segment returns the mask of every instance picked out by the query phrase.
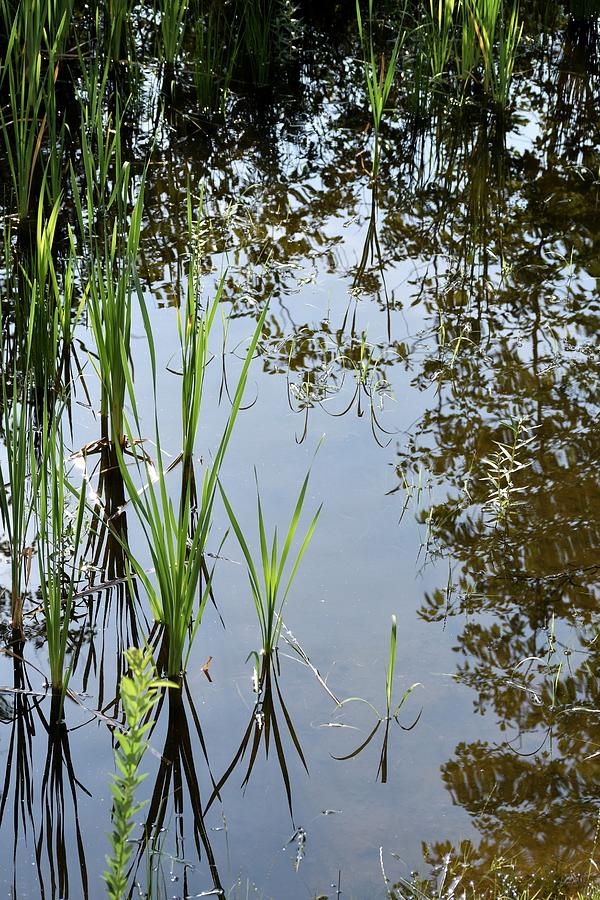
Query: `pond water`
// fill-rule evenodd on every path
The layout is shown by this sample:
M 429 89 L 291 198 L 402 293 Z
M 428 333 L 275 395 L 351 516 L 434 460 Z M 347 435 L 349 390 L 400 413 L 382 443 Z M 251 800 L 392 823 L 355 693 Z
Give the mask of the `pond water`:
M 182 691 L 168 691 L 154 716 L 135 821 L 151 823 L 156 853 L 136 844 L 133 896 L 145 896 L 149 868 L 166 898 L 212 896 L 384 898 L 415 874 L 466 873 L 483 896 L 495 865 L 565 896 L 593 879 L 598 851 L 600 751 L 598 624 L 600 500 L 599 347 L 600 170 L 598 16 L 562 12 L 550 26 L 530 23 L 512 87 L 512 109 L 502 127 L 487 110 L 440 104 L 424 117 L 398 105 L 382 127 L 381 166 L 375 185 L 370 178 L 371 139 L 352 9 L 336 18 L 333 7 L 307 13 L 294 77 L 260 97 L 237 85 L 226 125 L 211 128 L 186 114 L 184 89 L 155 132 L 162 94 L 155 65 L 142 66 L 124 152 L 137 176 L 149 156 L 138 270 L 156 344 L 158 419 L 163 450 L 174 460 L 181 449 L 180 356 L 176 309 L 186 292 L 187 192 L 205 204 L 195 239 L 202 263 L 202 297 L 213 299 L 221 276 L 226 323 L 215 323 L 196 448 L 199 471 L 213 453 L 257 318 L 268 300 L 268 313 L 222 472 L 221 483 L 254 548 L 258 547 L 255 469 L 266 519 L 284 534 L 307 469 L 312 466 L 303 522 L 324 507 L 284 608 L 285 627 L 261 719 L 256 717 L 251 653 L 262 641 L 241 551 L 231 531 L 223 504 L 217 503 L 208 547 L 216 559 L 213 591 L 193 646 Z M 73 667 L 63 721 L 51 723 L 43 622 L 33 598 L 26 617 L 25 665 L 9 655 L 0 656 L 0 895 L 18 898 L 101 898 L 111 822 L 111 775 L 115 770 L 112 719 L 122 720 L 118 696 L 124 650 L 146 636 L 151 615 L 142 596 L 139 611 L 110 552 L 98 544 L 84 589 L 117 580 L 78 599 L 72 631 Z M 100 438 L 92 331 L 82 317 L 73 347 L 84 375 L 75 384 L 67 449 L 72 453 Z M 139 420 L 152 456 L 155 406 L 143 317 L 136 305 L 132 325 L 132 356 Z M 373 730 L 385 711 L 391 616 L 398 619 L 394 703 L 414 684 L 397 717 Z M 133 509 L 125 507 L 129 540 L 145 566 L 152 565 Z M 91 451 L 82 459 L 95 485 L 102 458 Z M 117 478 L 106 494 L 116 510 L 123 500 Z M 3 631 L 10 640 L 10 597 L 3 597 Z M 11 583 L 8 558 L 0 571 L 3 584 Z M 176 497 L 180 479 L 176 467 L 169 477 Z

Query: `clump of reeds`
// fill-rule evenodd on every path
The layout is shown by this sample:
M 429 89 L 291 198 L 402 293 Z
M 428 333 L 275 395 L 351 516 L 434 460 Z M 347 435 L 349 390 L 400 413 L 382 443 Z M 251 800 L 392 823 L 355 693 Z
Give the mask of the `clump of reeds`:
M 76 507 L 69 506 L 69 501 L 74 492 L 67 478 L 62 430 L 59 416 L 54 416 L 50 423 L 45 412 L 43 424 L 41 456 L 36 504 L 37 542 L 40 590 L 45 626 L 51 685 L 53 692 L 64 694 L 70 677 L 70 668 L 67 664 L 68 643 L 77 583 L 81 566 L 83 520 L 86 506 L 85 500 L 86 482 L 76 491 Z
M 228 418 L 211 464 L 207 466 L 195 507 L 192 512 L 192 481 L 185 477 L 179 508 L 175 506 L 167 488 L 167 469 L 164 464 L 155 401 L 155 428 L 156 462 L 135 447 L 138 441 L 125 421 L 129 445 L 143 484 L 142 490 L 134 482 L 121 448 L 117 446 L 118 459 L 131 503 L 137 514 L 145 535 L 153 564 L 155 581 L 150 578 L 138 560 L 130 553 L 131 564 L 146 592 L 155 621 L 164 626 L 167 648 L 166 667 L 169 677 L 178 677 L 185 667 L 191 645 L 199 625 L 210 590 L 210 579 L 201 590 L 203 575 L 206 571 L 204 557 L 207 539 L 210 531 L 219 474 L 243 398 L 250 365 L 262 330 L 266 312 L 266 306 L 253 333 L 232 402 Z M 186 407 L 187 422 L 184 426 L 184 437 L 188 453 L 193 445 L 201 410 L 203 367 L 206 357 L 206 347 L 215 313 L 216 302 L 204 312 L 203 322 L 195 332 L 199 344 L 195 349 L 195 361 L 183 381 L 183 391 L 190 391 L 195 400 L 192 408 Z M 141 294 L 140 301 L 148 341 L 154 389 L 156 393 L 156 358 L 150 318 Z M 134 390 L 130 374 L 127 368 L 128 392 L 136 427 L 141 435 Z
M 268 542 L 257 478 L 257 504 L 260 551 L 260 562 L 256 564 L 242 529 L 222 486 L 220 486 L 222 498 L 230 520 L 246 561 L 251 591 L 261 631 L 262 646 L 259 654 L 255 654 L 257 662 L 257 681 L 260 679 L 263 666 L 258 664 L 259 657 L 270 658 L 277 647 L 282 627 L 282 611 L 302 559 L 310 542 L 322 508 L 322 503 L 318 508 L 310 523 L 286 577 L 286 567 L 303 508 L 310 476 L 310 468 L 301 487 L 301 489 L 280 551 L 277 528 Z
M 46 163 L 51 176 L 47 184 L 54 188 L 51 203 L 57 199 L 57 168 L 60 164 L 63 131 L 57 129 L 55 86 L 58 73 L 59 59 L 68 36 L 72 11 L 72 0 L 54 0 L 50 3 L 39 0 L 19 3 L 14 14 L 7 0 L 0 4 L 0 12 L 8 38 L 0 74 L 0 89 L 8 95 L 8 111 L 0 104 L 0 124 L 13 192 L 17 219 L 22 224 L 27 221 L 36 192 L 40 185 L 43 166 L 42 146 L 47 133 L 52 146 Z
M 519 3 L 515 2 L 505 6 L 503 0 L 429 0 L 425 20 L 425 45 L 424 52 L 429 61 L 431 74 L 436 85 L 443 86 L 455 79 L 457 89 L 463 98 L 470 85 L 479 84 L 491 99 L 499 112 L 504 111 L 508 104 L 517 51 L 523 28 L 519 15 Z
M 233 27 L 232 14 L 224 3 L 211 0 L 200 0 L 195 26 L 194 80 L 199 107 L 202 114 L 224 113 L 240 47 L 240 30 Z
M 363 55 L 363 71 L 371 112 L 374 137 L 374 144 L 372 164 L 372 177 L 377 178 L 380 162 L 380 133 L 383 116 L 386 110 L 396 71 L 399 55 L 406 33 L 403 27 L 399 28 L 390 55 L 387 59 L 384 51 L 376 52 L 373 30 L 373 0 L 368 0 L 368 16 L 366 28 L 363 22 L 360 0 L 356 0 L 356 13 L 358 29 Z
M 14 358 L 12 372 L 6 370 L 4 348 L 2 346 L 1 396 L 2 410 L 2 425 L 6 447 L 6 462 L 0 461 L 0 518 L 8 539 L 11 571 L 10 599 L 13 635 L 22 639 L 23 625 L 23 592 L 28 582 L 33 550 L 30 528 L 34 503 L 38 485 L 38 465 L 34 453 L 34 429 L 29 402 L 31 381 L 28 371 L 30 362 L 32 329 L 36 307 L 32 304 L 24 364 L 26 375 L 21 377 Z M 0 335 L 3 330 L 0 310 Z

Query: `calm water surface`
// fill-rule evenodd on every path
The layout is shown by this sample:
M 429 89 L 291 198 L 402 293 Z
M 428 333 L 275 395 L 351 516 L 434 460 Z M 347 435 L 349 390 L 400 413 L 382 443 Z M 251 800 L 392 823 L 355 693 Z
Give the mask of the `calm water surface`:
M 304 60 L 292 89 L 255 106 L 240 92 L 228 127 L 206 134 L 176 117 L 161 132 L 148 174 L 140 272 L 157 345 L 159 422 L 165 451 L 179 453 L 180 424 L 176 303 L 185 295 L 186 186 L 204 190 L 205 213 L 201 233 L 204 295 L 213 298 L 221 272 L 229 324 L 224 357 L 216 327 L 197 456 L 208 458 L 228 410 L 222 372 L 233 386 L 258 312 L 270 297 L 267 322 L 221 479 L 246 531 L 256 537 L 255 466 L 268 521 L 285 527 L 321 436 L 325 437 L 313 465 L 307 510 L 324 503 L 317 530 L 286 604 L 284 622 L 337 698 L 362 697 L 383 711 L 391 614 L 399 621 L 395 697 L 417 682 L 398 719 L 388 731 L 386 782 L 378 771 L 384 724 L 360 754 L 342 761 L 367 739 L 377 720 L 366 704 L 336 705 L 314 673 L 284 640 L 281 646 L 272 697 L 285 757 L 291 800 L 274 740 L 265 759 L 265 734 L 246 785 L 247 751 L 203 819 L 197 815 L 232 762 L 253 716 L 252 665 L 244 660 L 261 642 L 240 550 L 230 534 L 215 572 L 216 610 L 209 604 L 195 643 L 184 690 L 162 703 L 143 766 L 148 775 L 139 794 L 152 802 L 137 817 L 160 810 L 158 870 L 167 898 L 195 897 L 220 886 L 228 896 L 286 898 L 387 896 L 381 863 L 390 882 L 428 872 L 450 854 L 484 873 L 498 856 L 515 862 L 516 870 L 585 885 L 596 844 L 599 817 L 598 621 L 600 494 L 598 409 L 600 244 L 597 21 L 570 17 L 526 46 L 506 133 L 476 109 L 466 123 L 450 109 L 420 123 L 400 109 L 387 120 L 376 197 L 366 173 L 370 149 L 360 71 L 345 40 L 314 32 L 314 58 Z M 76 659 L 64 726 L 49 728 L 48 701 L 4 691 L 0 697 L 0 757 L 5 775 L 0 810 L 0 895 L 9 897 L 102 897 L 114 766 L 111 730 L 93 711 L 120 717 L 114 702 L 123 652 L 146 628 L 134 620 L 123 583 L 82 598 L 74 628 Z M 93 408 L 79 387 L 73 407 L 73 451 L 99 438 L 97 383 L 88 356 L 92 333 L 82 325 L 78 348 Z M 142 427 L 153 436 L 153 400 L 142 318 L 135 315 L 133 353 Z M 148 71 L 141 87 L 148 114 L 131 129 L 132 163 L 147 149 L 156 100 L 156 79 Z M 46 671 L 41 618 L 29 617 L 26 658 Z M 0 656 L 0 686 L 23 686 L 18 662 Z M 140 556 L 147 553 L 132 511 L 126 511 L 130 539 Z M 209 544 L 215 554 L 228 524 L 219 507 Z M 42 691 L 43 674 L 29 667 L 25 676 L 32 691 Z M 116 576 L 98 560 L 95 584 Z M 147 860 L 142 851 L 136 880 L 145 884 Z M 290 737 L 291 726 L 304 753 L 308 774 Z M 88 471 L 95 472 L 101 458 L 89 455 Z M 493 473 L 511 471 L 499 487 Z M 210 683 L 201 668 L 210 656 Z

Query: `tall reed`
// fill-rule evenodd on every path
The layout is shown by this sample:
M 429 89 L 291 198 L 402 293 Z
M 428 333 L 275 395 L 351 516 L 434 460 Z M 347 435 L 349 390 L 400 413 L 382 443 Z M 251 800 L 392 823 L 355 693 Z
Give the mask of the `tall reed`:
M 22 224 L 27 220 L 42 162 L 42 144 L 51 118 L 51 139 L 57 140 L 54 94 L 57 61 L 68 35 L 73 0 L 31 0 L 19 4 L 14 16 L 7 0 L 2 1 L 1 12 L 9 35 L 0 76 L 0 89 L 6 90 L 8 95 L 8 116 L 0 105 L 0 124 L 14 193 L 17 218 Z M 55 175 L 55 163 L 59 155 L 57 145 L 52 145 L 49 157 L 49 165 Z M 56 178 L 51 183 L 56 189 Z
M 224 3 L 211 0 L 200 0 L 199 12 L 195 27 L 194 80 L 198 102 L 202 114 L 224 113 L 228 95 L 240 46 L 240 29 L 234 28 L 231 18 Z
M 143 181 L 129 221 L 129 230 L 125 243 L 120 233 L 123 223 L 115 221 L 109 240 L 105 240 L 105 254 L 94 256 L 88 284 L 87 307 L 97 350 L 97 370 L 101 385 L 101 416 L 104 434 L 115 444 L 125 445 L 124 407 L 128 374 L 126 370 L 130 346 L 133 286 L 140 238 L 144 195 Z
M 69 508 L 68 500 L 72 492 L 67 479 L 63 438 L 59 417 L 55 416 L 50 423 L 46 414 L 44 418 L 42 438 L 42 451 L 36 509 L 38 537 L 37 541 L 41 599 L 45 623 L 51 685 L 53 692 L 65 694 L 71 670 L 67 665 L 68 642 L 77 580 L 81 562 L 81 541 L 85 504 L 86 480 L 77 492 L 77 504 L 74 510 Z
M 519 18 L 519 5 L 517 1 L 512 7 L 508 20 L 502 22 L 498 45 L 498 60 L 491 79 L 491 88 L 497 107 L 503 111 L 508 105 L 510 88 L 513 76 L 517 52 L 523 29 L 523 23 Z
M 71 180 L 79 233 L 87 252 L 79 275 L 85 285 L 86 306 L 95 341 L 97 358 L 96 368 L 101 384 L 101 418 L 104 438 L 124 445 L 123 409 L 126 391 L 125 360 L 129 357 L 132 307 L 132 295 L 142 224 L 145 179 L 143 175 L 130 213 L 131 166 L 122 159 L 121 133 L 122 119 L 121 104 L 117 101 L 113 115 L 104 116 L 104 105 L 108 82 L 108 66 L 101 71 L 93 64 L 90 69 L 83 68 L 85 91 L 80 98 L 82 152 L 85 181 L 84 198 L 80 196 L 74 169 L 71 169 Z
M 154 568 L 156 584 L 149 577 L 141 563 L 129 552 L 131 563 L 135 573 L 145 589 L 155 621 L 164 626 L 167 645 L 167 675 L 174 678 L 180 675 L 185 666 L 210 590 L 210 582 L 201 590 L 202 575 L 205 570 L 204 555 L 210 529 L 219 474 L 243 398 L 250 364 L 262 331 L 267 309 L 260 316 L 249 346 L 224 430 L 212 462 L 207 466 L 194 516 L 191 507 L 191 483 L 186 481 L 178 511 L 167 490 L 167 471 L 164 466 L 156 402 L 156 356 L 149 315 L 140 291 L 139 298 L 148 341 L 155 394 L 155 436 L 157 456 L 155 465 L 136 446 L 136 438 L 125 421 L 129 441 L 143 485 L 141 489 L 134 482 L 120 446 L 116 447 L 119 462 L 127 490 L 144 532 Z M 131 372 L 127 369 L 129 403 L 132 407 L 137 431 L 141 433 Z M 200 333 L 207 341 L 214 318 L 214 305 L 207 310 Z M 194 420 L 198 422 L 200 407 Z
M 0 517 L 8 539 L 11 571 L 11 617 L 14 639 L 23 638 L 23 591 L 28 582 L 32 553 L 32 536 L 30 531 L 34 502 L 38 487 L 38 467 L 33 450 L 33 426 L 29 401 L 30 377 L 28 373 L 31 351 L 35 306 L 34 301 L 31 306 L 24 366 L 26 374 L 22 378 L 17 368 L 17 357 L 13 357 L 13 366 L 11 376 L 12 386 L 4 364 L 5 354 L 2 346 L 2 363 L 1 377 L 2 423 L 6 448 L 6 463 L 0 461 Z M 3 332 L 2 314 L 0 310 L 0 336 Z
M 429 0 L 429 16 L 426 31 L 426 46 L 430 64 L 432 76 L 437 79 L 443 75 L 454 49 L 453 38 L 455 0 Z
M 158 6 L 160 17 L 161 49 L 162 55 L 166 64 L 172 71 L 182 46 L 185 34 L 185 21 L 188 10 L 189 0 L 158 0 Z
M 374 136 L 374 149 L 372 165 L 372 174 L 375 179 L 379 171 L 380 137 L 381 122 L 387 105 L 394 79 L 398 62 L 398 56 L 406 34 L 403 28 L 399 29 L 388 61 L 386 62 L 385 53 L 376 54 L 373 32 L 373 0 L 368 1 L 368 30 L 364 27 L 360 4 L 360 0 L 356 0 L 356 14 L 358 29 L 363 55 L 363 70 L 371 111 Z

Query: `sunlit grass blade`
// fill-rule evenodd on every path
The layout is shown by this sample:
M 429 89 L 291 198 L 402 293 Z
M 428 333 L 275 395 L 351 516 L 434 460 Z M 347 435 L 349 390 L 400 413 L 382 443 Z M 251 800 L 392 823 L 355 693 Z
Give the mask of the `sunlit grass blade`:
M 261 651 L 264 657 L 269 657 L 277 647 L 281 629 L 281 613 L 302 559 L 309 545 L 323 505 L 320 505 L 310 523 L 294 561 L 283 592 L 281 590 L 285 568 L 296 533 L 303 508 L 310 475 L 310 468 L 301 487 L 301 489 L 287 531 L 281 555 L 278 554 L 277 529 L 274 529 L 270 552 L 268 544 L 259 487 L 257 479 L 257 510 L 262 582 L 259 576 L 255 562 L 242 528 L 226 495 L 223 486 L 219 484 L 222 499 L 234 532 L 246 561 L 252 596 L 259 621 L 262 643 Z

